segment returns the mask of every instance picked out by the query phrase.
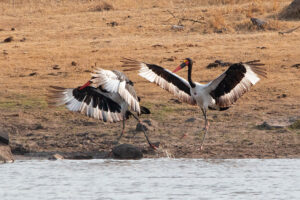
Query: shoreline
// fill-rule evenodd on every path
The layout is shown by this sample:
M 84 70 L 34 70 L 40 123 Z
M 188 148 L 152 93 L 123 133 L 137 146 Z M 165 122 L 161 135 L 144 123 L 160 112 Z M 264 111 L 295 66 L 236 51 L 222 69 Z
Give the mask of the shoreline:
M 300 29 L 283 35 L 277 33 L 299 26 L 299 20 L 282 20 L 276 17 L 291 1 L 283 1 L 275 7 L 269 1 L 259 1 L 259 9 L 254 9 L 252 2 L 243 0 L 235 3 L 215 1 L 198 1 L 130 2 L 116 1 L 111 2 L 113 9 L 107 10 L 92 10 L 99 7 L 99 1 L 78 1 L 75 7 L 73 1 L 54 2 L 50 4 L 43 2 L 20 2 L 15 6 L 1 1 L 0 45 L 3 51 L 0 55 L 1 76 L 6 80 L 1 82 L 0 99 L 0 132 L 9 134 L 11 150 L 16 154 L 32 153 L 36 154 L 40 152 L 73 154 L 80 152 L 89 157 L 95 157 L 103 152 L 108 155 L 116 145 L 116 139 L 121 134 L 122 123 L 107 123 L 86 117 L 79 113 L 73 113 L 62 107 L 48 107 L 49 86 L 58 86 L 68 88 L 76 88 L 90 79 L 90 74 L 98 67 L 123 71 L 120 60 L 126 58 L 156 64 L 172 71 L 186 57 L 194 59 L 193 80 L 205 84 L 215 79 L 229 67 L 218 64 L 208 68 L 215 60 L 222 63 L 236 63 L 257 60 L 264 64 L 269 77 L 263 78 L 226 111 L 207 111 L 210 128 L 204 144 L 204 151 L 199 150 L 204 122 L 201 111 L 198 107 L 179 102 L 173 95 L 141 77 L 135 71 L 125 71 L 127 77 L 133 82 L 137 94 L 141 99 L 140 105 L 148 108 L 152 113 L 139 119 L 152 121 L 147 133 L 152 143 L 160 142 L 159 152 L 153 152 L 148 146 L 142 133 L 136 131 L 136 122 L 133 118 L 126 121 L 125 133 L 119 144 L 131 144 L 141 149 L 145 158 L 173 157 L 178 158 L 216 158 L 220 159 L 243 158 L 300 158 L 300 82 L 299 76 L 300 38 Z M 205 23 L 194 23 L 190 21 L 181 21 L 183 29 L 174 29 L 174 25 L 179 24 L 179 19 L 171 17 L 170 12 L 175 16 L 190 19 L 200 19 Z M 266 27 L 262 29 L 251 23 L 251 17 L 268 20 Z M 187 74 L 185 70 L 177 72 L 178 76 L 187 79 Z M 292 127 L 296 120 L 299 124 Z M 183 7 L 188 12 L 181 12 Z
M 58 154 L 60 153 L 58 152 L 50 152 L 42 155 L 39 153 L 32 153 L 23 155 L 17 154 L 14 155 L 14 161 L 21 160 L 70 160 L 97 160 L 99 159 L 104 160 L 108 159 L 121 160 L 132 160 L 151 159 L 194 159 L 213 160 L 234 160 L 253 159 L 257 159 L 262 160 L 267 159 L 300 159 L 300 156 L 290 157 L 260 157 L 262 158 L 254 157 L 234 158 L 204 158 L 200 157 L 198 158 L 180 157 L 176 158 L 172 157 L 144 157 L 140 159 L 121 159 L 110 157 L 103 156 L 103 157 L 100 156 L 96 154 L 96 156 L 92 155 L 92 154 L 88 154 L 89 156 L 91 155 L 92 157 L 93 158 L 88 158 L 84 157 L 80 158 L 72 158 L 72 157 L 60 159 L 52 159 L 53 155 Z M 75 155 L 79 155 L 76 152 Z M 71 155 L 70 153 L 69 156 Z

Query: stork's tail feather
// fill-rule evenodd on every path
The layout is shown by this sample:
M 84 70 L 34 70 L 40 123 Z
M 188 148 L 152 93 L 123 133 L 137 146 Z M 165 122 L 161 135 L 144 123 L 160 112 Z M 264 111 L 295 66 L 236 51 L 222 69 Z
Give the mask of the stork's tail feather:
M 122 67 L 132 67 L 130 68 L 125 69 L 122 71 L 130 71 L 139 70 L 140 68 L 141 62 L 135 60 L 130 58 L 122 58 L 122 60 L 120 62 L 124 63 L 122 65 Z
M 144 114 L 150 114 L 151 113 L 149 109 L 143 106 L 140 106 L 141 112 L 139 115 Z M 127 110 L 125 114 L 125 119 L 129 119 L 130 116 L 133 115 L 132 112 L 131 112 Z
M 260 60 L 251 60 L 253 61 L 242 62 L 249 65 L 254 65 L 261 66 L 266 65 L 264 63 L 260 63 Z
M 141 114 L 150 114 L 151 113 L 149 109 L 143 106 L 140 106 L 141 110 Z
M 66 93 L 68 93 L 72 92 L 73 89 L 70 89 L 57 86 L 49 86 L 47 95 L 47 102 L 49 106 L 58 106 L 62 105 L 66 103 L 63 99 L 64 99 Z
M 249 61 L 242 63 L 245 64 L 249 65 L 253 72 L 257 74 L 258 75 L 263 76 L 261 77 L 267 78 L 267 73 L 265 68 L 260 67 L 258 66 L 262 66 L 266 65 L 264 63 L 260 63 L 260 60 L 251 60 L 253 61 Z

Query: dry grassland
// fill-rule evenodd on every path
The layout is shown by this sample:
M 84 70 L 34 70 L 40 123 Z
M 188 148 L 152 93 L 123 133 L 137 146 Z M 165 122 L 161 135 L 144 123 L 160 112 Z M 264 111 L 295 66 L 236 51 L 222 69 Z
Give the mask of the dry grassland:
M 299 26 L 300 22 L 295 20 L 288 21 L 278 20 L 278 13 L 291 2 L 284 0 L 273 0 L 269 1 L 257 0 L 250 1 L 242 0 L 143 0 L 139 1 L 129 0 L 100 1 L 74 0 L 0 0 L 0 41 L 13 36 L 13 41 L 6 43 L 0 42 L 0 85 L 0 128 L 10 133 L 12 147 L 14 152 L 51 152 L 58 151 L 69 152 L 82 151 L 86 152 L 109 151 L 121 128 L 121 124 L 107 124 L 88 118 L 77 113 L 71 113 L 62 107 L 56 108 L 49 108 L 46 102 L 47 89 L 49 85 L 68 87 L 77 87 L 89 79 L 91 70 L 98 67 L 122 70 L 120 61 L 122 57 L 128 57 L 147 62 L 158 64 L 169 69 L 175 68 L 184 58 L 189 57 L 195 61 L 193 77 L 195 81 L 205 83 L 215 78 L 227 68 L 206 69 L 206 65 L 218 59 L 230 62 L 248 61 L 257 59 L 266 64 L 269 78 L 263 79 L 226 112 L 209 111 L 211 128 L 206 141 L 204 152 L 198 149 L 201 136 L 200 130 L 203 126 L 203 119 L 197 107 L 174 103 L 172 95 L 139 77 L 135 72 L 126 73 L 134 81 L 137 92 L 142 98 L 142 105 L 148 106 L 152 110 L 152 115 L 141 118 L 154 120 L 158 123 L 148 134 L 153 141 L 160 141 L 162 151 L 156 153 L 149 150 L 141 132 L 134 135 L 135 123 L 133 119 L 128 121 L 127 134 L 120 142 L 125 143 L 133 143 L 144 148 L 148 157 L 166 156 L 166 152 L 176 157 L 233 158 L 256 157 L 262 158 L 293 157 L 300 157 L 299 129 L 285 127 L 300 117 L 300 68 L 290 66 L 300 62 L 300 29 L 289 34 L 281 35 L 277 31 L 283 31 Z M 262 30 L 251 23 L 250 17 L 262 18 L 268 22 Z M 282 128 L 256 128 L 265 121 L 272 124 L 285 126 Z M 183 30 L 173 30 L 171 25 L 185 25 Z M 184 121 L 192 117 L 197 119 L 192 123 Z M 184 69 L 179 75 L 187 78 Z M 59 69 L 53 69 L 56 64 Z

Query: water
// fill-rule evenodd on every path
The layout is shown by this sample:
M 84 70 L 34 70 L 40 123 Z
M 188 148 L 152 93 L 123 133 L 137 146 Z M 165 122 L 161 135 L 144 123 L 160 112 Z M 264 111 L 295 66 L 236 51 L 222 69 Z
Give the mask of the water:
M 196 199 L 300 199 L 300 159 L 271 159 L 267 160 L 253 159 L 212 160 L 194 159 L 144 159 L 140 160 L 87 160 L 83 161 L 69 160 L 50 161 L 46 160 L 19 160 L 12 164 L 8 164 L 0 165 L 0 200 L 13 199 L 90 199 L 131 199 L 185 199 L 185 200 Z

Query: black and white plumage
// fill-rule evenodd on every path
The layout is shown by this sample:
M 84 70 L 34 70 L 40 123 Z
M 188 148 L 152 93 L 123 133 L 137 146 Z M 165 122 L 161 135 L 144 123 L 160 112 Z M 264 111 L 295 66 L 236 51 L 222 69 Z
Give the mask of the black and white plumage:
M 151 113 L 148 109 L 139 105 L 139 97 L 137 96 L 133 86 L 133 82 L 129 80 L 125 74 L 119 71 L 99 69 L 92 74 L 92 78 L 87 83 L 80 87 L 74 88 L 65 88 L 54 86 L 50 86 L 49 104 L 66 105 L 66 108 L 72 111 L 82 113 L 90 117 L 101 120 L 105 122 L 114 122 L 123 121 L 123 128 L 119 140 L 122 136 L 125 128 L 125 122 L 131 115 L 139 121 L 138 117 L 134 115 L 131 111 L 136 112 L 138 115 Z M 145 137 L 152 148 L 153 146 L 149 140 L 144 130 Z
M 258 66 L 264 65 L 256 61 L 241 63 L 237 63 L 230 66 L 227 70 L 214 80 L 206 84 L 202 84 L 192 81 L 192 71 L 193 61 L 189 58 L 188 58 L 172 72 L 160 66 L 146 63 L 124 58 L 122 61 L 124 67 L 132 67 L 126 69 L 126 71 L 139 70 L 139 75 L 151 82 L 155 83 L 164 89 L 172 93 L 181 101 L 194 105 L 198 105 L 202 110 L 205 121 L 205 131 L 201 145 L 203 144 L 209 125 L 206 114 L 208 109 L 214 109 L 222 111 L 227 109 L 239 98 L 246 92 L 249 91 L 251 86 L 257 83 L 260 79 L 258 75 L 266 77 L 265 69 Z M 188 66 L 188 81 L 174 73 L 185 67 Z

